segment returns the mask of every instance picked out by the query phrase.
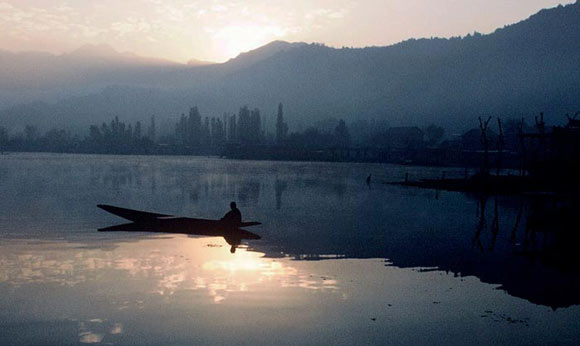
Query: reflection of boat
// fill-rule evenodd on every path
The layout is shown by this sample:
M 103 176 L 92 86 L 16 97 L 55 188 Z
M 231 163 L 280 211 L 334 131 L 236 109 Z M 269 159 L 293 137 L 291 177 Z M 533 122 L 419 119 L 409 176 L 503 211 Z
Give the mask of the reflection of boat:
M 242 239 L 262 239 L 259 235 L 253 233 L 239 228 L 244 227 L 260 225 L 260 222 L 243 222 L 236 224 L 222 220 L 214 220 L 172 216 L 172 215 L 153 213 L 106 205 L 96 205 L 100 208 L 108 212 L 131 221 L 132 222 L 99 229 L 98 231 L 103 232 L 121 231 L 130 232 L 148 232 L 171 233 L 208 236 L 222 236 L 232 246 L 231 253 L 235 252 L 235 248 L 240 244 Z

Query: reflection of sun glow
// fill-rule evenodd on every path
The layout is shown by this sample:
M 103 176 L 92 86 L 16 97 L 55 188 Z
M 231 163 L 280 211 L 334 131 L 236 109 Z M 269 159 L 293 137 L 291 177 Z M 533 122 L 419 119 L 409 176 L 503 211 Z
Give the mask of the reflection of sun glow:
M 139 285 L 129 285 L 130 289 L 169 298 L 176 292 L 191 291 L 198 291 L 215 303 L 227 301 L 236 301 L 239 293 L 271 292 L 293 288 L 313 290 L 339 290 L 336 280 L 298 270 L 290 261 L 264 258 L 262 253 L 250 252 L 241 247 L 233 256 L 223 238 L 191 238 L 179 237 L 143 240 L 133 243 L 122 243 L 112 251 L 104 251 L 98 248 L 87 249 L 76 244 L 61 244 L 57 242 L 41 243 L 35 247 L 23 242 L 16 241 L 6 245 L 0 245 L 0 283 L 6 282 L 15 287 L 33 283 L 57 283 L 61 285 L 72 286 L 96 280 L 105 280 L 103 286 L 113 286 L 123 283 L 139 282 Z M 143 301 L 118 300 L 114 304 L 119 309 L 143 309 Z M 92 333 L 79 336 L 86 342 L 93 342 L 99 339 Z M 124 275 L 109 275 L 113 272 Z M 219 247 L 209 246 L 220 243 Z
M 207 286 L 209 294 L 215 303 L 219 303 L 226 300 L 228 293 L 254 291 L 265 282 L 277 281 L 281 287 L 302 287 L 298 284 L 292 284 L 297 278 L 298 271 L 294 268 L 284 265 L 280 262 L 262 258 L 262 254 L 244 251 L 240 251 L 234 256 L 225 257 L 218 259 L 209 259 L 201 267 L 204 273 L 203 277 L 213 277 L 213 282 Z
M 109 333 L 114 335 L 117 334 L 122 334 L 123 332 L 123 325 L 120 323 L 115 323 L 111 328 L 109 332 Z
M 104 336 L 103 334 L 98 334 L 90 332 L 83 332 L 79 333 L 79 335 L 80 339 L 79 340 L 80 343 L 99 343 L 103 340 Z
M 232 272 L 243 271 L 255 271 L 259 269 L 264 265 L 258 261 L 247 259 L 242 260 L 224 261 L 212 261 L 208 262 L 203 265 L 203 269 L 212 271 L 221 270 Z
M 263 275 L 269 276 L 278 275 L 284 275 L 287 268 L 284 268 L 281 263 L 273 261 L 269 262 L 252 258 L 236 258 L 234 259 L 225 261 L 221 260 L 215 260 L 207 262 L 203 265 L 203 270 L 216 271 L 224 271 L 232 273 L 243 271 L 249 271 L 258 272 Z

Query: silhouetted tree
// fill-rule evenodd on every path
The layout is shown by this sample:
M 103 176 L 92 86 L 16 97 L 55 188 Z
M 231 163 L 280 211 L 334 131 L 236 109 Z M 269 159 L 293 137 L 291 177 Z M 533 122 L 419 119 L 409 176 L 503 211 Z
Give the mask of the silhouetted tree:
M 128 124 L 126 130 L 124 140 L 129 142 L 133 141 L 133 129 L 131 124 Z
M 156 130 L 155 115 L 152 115 L 150 119 L 150 123 L 147 133 L 147 138 L 153 142 L 155 142 L 156 138 Z
M 142 134 L 142 126 L 140 121 L 137 121 L 135 125 L 135 127 L 133 135 L 134 139 L 138 141 L 141 140 Z
M 186 145 L 187 143 L 187 120 L 184 114 L 182 113 L 178 122 L 175 127 L 175 136 L 178 144 L 182 145 Z
M 41 140 L 41 147 L 43 151 L 48 151 L 67 152 L 74 151 L 75 147 L 76 146 L 72 137 L 69 133 L 62 129 L 53 129 L 48 131 Z
M 201 134 L 201 141 L 204 146 L 210 146 L 211 144 L 211 139 L 210 124 L 209 117 L 205 117 L 204 120 L 202 129 Z
M 307 129 L 301 133 L 293 133 L 288 136 L 288 142 L 294 146 L 299 148 L 314 149 L 320 149 L 329 148 L 333 146 L 335 141 L 335 136 L 329 133 L 323 132 L 316 128 L 311 127 Z
M 251 143 L 262 142 L 263 134 L 261 130 L 261 118 L 259 109 L 256 108 L 250 112 L 249 107 L 245 106 L 240 109 L 238 114 L 237 131 L 237 138 L 240 142 L 247 143 Z
M 247 106 L 241 107 L 238 113 L 237 130 L 237 139 L 242 142 L 248 142 L 250 139 L 250 112 Z
M 336 144 L 338 147 L 345 148 L 350 146 L 350 135 L 347 128 L 344 120 L 340 118 L 339 124 L 336 126 L 335 131 L 335 138 Z
M 256 107 L 250 114 L 250 122 L 249 135 L 250 141 L 255 142 L 262 142 L 263 137 L 261 116 L 260 114 L 260 110 Z
M 211 133 L 212 145 L 216 146 L 217 145 L 221 145 L 225 140 L 225 131 L 224 126 L 222 122 L 219 118 L 212 118 L 211 123 Z
M 9 137 L 7 129 L 4 127 L 0 126 L 0 152 L 3 152 L 8 143 L 9 139 Z
M 189 116 L 187 120 L 185 134 L 185 144 L 195 147 L 199 147 L 201 143 L 202 124 L 202 120 L 201 115 L 196 105 L 190 109 Z
M 99 144 L 102 143 L 103 139 L 103 135 L 101 131 L 98 126 L 94 125 L 91 125 L 89 129 L 89 135 L 88 140 L 95 143 L 95 144 Z
M 492 118 L 491 116 L 484 122 L 480 116 L 479 119 L 481 135 L 481 141 L 484 151 L 484 159 L 481 168 L 481 175 L 489 175 L 489 137 L 487 131 L 489 122 Z
M 37 139 L 38 137 L 38 132 L 36 127 L 32 125 L 26 125 L 24 130 L 25 138 L 26 141 L 31 142 Z
M 237 126 L 236 115 L 234 114 L 229 117 L 228 136 L 228 140 L 231 141 L 237 141 L 238 137 L 237 138 L 238 131 Z
M 444 136 L 445 130 L 443 127 L 437 126 L 433 124 L 430 124 L 425 130 L 426 139 L 429 146 L 434 146 L 438 144 Z
M 286 139 L 286 138 L 288 131 L 288 127 L 286 123 L 284 122 L 283 111 L 283 107 L 282 103 L 279 103 L 278 108 L 276 127 L 276 141 L 279 143 Z

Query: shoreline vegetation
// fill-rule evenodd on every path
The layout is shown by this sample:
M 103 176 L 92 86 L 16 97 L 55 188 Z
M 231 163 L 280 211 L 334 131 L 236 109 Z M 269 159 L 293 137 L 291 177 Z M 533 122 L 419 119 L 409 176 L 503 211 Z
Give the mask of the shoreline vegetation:
M 158 134 L 155 116 L 151 117 L 146 130 L 140 122 L 126 124 L 116 117 L 108 123 L 90 126 L 88 133 L 83 139 L 64 130 L 53 129 L 41 135 L 35 126 L 27 125 L 22 133 L 10 136 L 5 128 L 0 128 L 0 151 L 73 153 L 90 154 L 212 156 L 228 159 L 253 160 L 383 163 L 422 166 L 465 167 L 465 176 L 461 179 L 453 178 L 429 179 L 399 182 L 393 184 L 424 188 L 481 193 L 504 194 L 567 191 L 579 192 L 580 161 L 580 120 L 576 119 L 580 112 L 571 117 L 567 115 L 568 123 L 564 126 L 546 126 L 543 112 L 535 119 L 535 127 L 528 126 L 523 119 L 502 122 L 501 118 L 479 118 L 479 129 L 474 128 L 458 136 L 445 136 L 445 129 L 434 124 L 422 129 L 416 126 L 391 127 L 375 122 L 347 124 L 341 119 L 309 128 L 301 132 L 289 133 L 284 117 L 283 106 L 280 102 L 275 125 L 275 134 L 268 132 L 259 109 L 242 106 L 237 114 L 224 114 L 222 118 L 202 117 L 197 107 L 191 107 L 188 116 L 181 114 L 172 133 Z M 468 169 L 479 168 L 475 175 L 468 175 Z M 501 173 L 510 170 L 508 176 Z
M 522 134 L 534 130 L 522 120 L 508 119 L 499 130 L 499 135 L 490 128 L 471 129 L 461 134 L 446 134 L 445 128 L 432 124 L 423 128 L 416 126 L 390 127 L 383 122 L 372 120 L 347 123 L 341 119 L 331 119 L 317 123 L 302 131 L 290 132 L 284 117 L 283 105 L 279 103 L 273 134 L 269 131 L 259 109 L 242 106 L 237 114 L 225 114 L 221 117 L 202 117 L 197 107 L 191 107 L 188 115 L 182 114 L 174 123 L 159 130 L 153 115 L 146 126 L 141 121 L 126 123 L 115 117 L 109 122 L 90 126 L 84 135 L 74 134 L 64 129 L 53 129 L 41 134 L 36 125 L 27 125 L 21 132 L 0 127 L 0 152 L 37 152 L 138 155 L 181 155 L 214 156 L 232 159 L 381 163 L 452 167 L 479 167 L 484 157 L 490 165 L 497 165 L 503 168 L 522 169 Z
M 564 127 L 556 126 L 549 128 L 545 125 L 543 112 L 535 119 L 536 125 L 535 131 L 529 132 L 523 132 L 523 120 L 519 133 L 520 146 L 519 159 L 520 166 L 518 175 L 500 175 L 505 159 L 503 152 L 505 143 L 501 119 L 497 118 L 499 135 L 496 141 L 498 150 L 494 162 L 490 161 L 488 127 L 492 118 L 490 117 L 485 121 L 479 118 L 481 134 L 481 141 L 484 151 L 481 159 L 479 172 L 471 177 L 466 174 L 464 179 L 425 179 L 418 181 L 409 181 L 406 177 L 404 182 L 393 183 L 399 185 L 440 190 L 459 191 L 479 194 L 494 195 L 505 194 L 571 196 L 577 205 L 580 191 L 580 163 L 578 159 L 580 155 L 580 121 L 576 119 L 580 112 L 573 117 L 567 116 L 568 122 Z M 492 171 L 495 166 L 495 175 Z
M 7 154 L 11 152 L 36 152 L 74 154 L 119 155 L 168 156 L 212 156 L 226 159 L 249 160 L 328 162 L 383 163 L 406 165 L 478 168 L 480 159 L 483 154 L 482 150 L 464 150 L 460 147 L 444 147 L 393 148 L 376 146 L 363 146 L 341 147 L 337 146 L 307 147 L 290 143 L 281 144 L 273 143 L 250 143 L 228 142 L 217 145 L 193 147 L 153 141 L 146 137 L 135 139 L 123 144 L 113 142 L 102 145 L 96 145 L 90 140 L 72 136 L 63 130 L 49 131 L 46 136 L 37 137 L 33 140 L 28 140 L 18 137 L 6 141 L 0 148 L 0 154 Z M 503 154 L 509 158 L 504 168 L 518 169 L 517 160 L 518 152 L 507 152 Z M 491 161 L 496 161 L 497 151 L 489 151 Z

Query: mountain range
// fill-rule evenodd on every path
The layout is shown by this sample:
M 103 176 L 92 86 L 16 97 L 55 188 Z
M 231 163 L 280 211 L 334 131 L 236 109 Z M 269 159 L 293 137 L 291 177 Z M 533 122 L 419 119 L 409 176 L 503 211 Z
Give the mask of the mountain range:
M 545 112 L 548 123 L 562 123 L 565 114 L 580 111 L 580 1 L 573 4 L 544 10 L 519 23 L 507 26 L 487 35 L 475 34 L 451 38 L 412 39 L 388 47 L 347 48 L 337 49 L 318 44 L 292 43 L 276 41 L 221 64 L 209 64 L 194 61 L 190 64 L 179 64 L 117 52 L 106 46 L 91 46 L 60 56 L 43 53 L 12 53 L 0 51 L 0 108 L 0 124 L 15 131 L 27 124 L 36 124 L 42 129 L 57 127 L 85 130 L 87 125 L 107 121 L 116 116 L 127 121 L 146 120 L 152 115 L 168 126 L 192 106 L 197 105 L 203 116 L 220 116 L 225 112 L 236 112 L 243 105 L 261 108 L 269 127 L 273 126 L 278 103 L 282 101 L 291 131 L 330 118 L 342 118 L 349 122 L 375 119 L 394 125 L 441 125 L 454 130 L 477 127 L 477 116 L 533 119 L 534 115 Z

